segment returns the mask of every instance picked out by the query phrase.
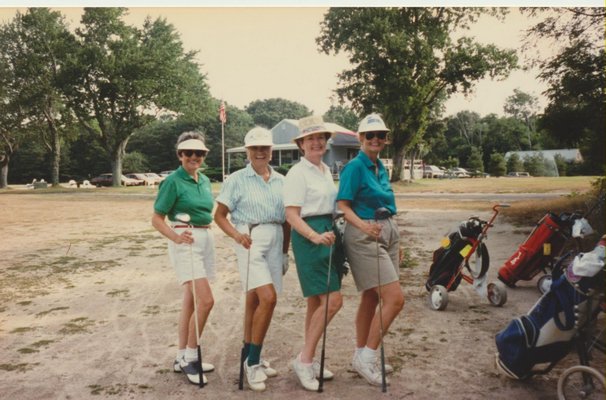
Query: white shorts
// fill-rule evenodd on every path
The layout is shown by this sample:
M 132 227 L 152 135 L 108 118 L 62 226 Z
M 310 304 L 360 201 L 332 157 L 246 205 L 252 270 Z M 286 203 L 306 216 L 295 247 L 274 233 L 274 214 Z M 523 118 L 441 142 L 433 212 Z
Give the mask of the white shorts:
M 215 260 L 214 237 L 211 229 L 197 228 L 173 228 L 174 231 L 180 234 L 185 230 L 190 229 L 194 241 L 190 249 L 190 245 L 186 244 L 176 244 L 172 240 L 168 240 L 168 251 L 169 257 L 177 276 L 177 280 L 182 284 L 193 279 L 207 278 L 211 281 L 215 276 Z M 192 262 L 193 264 L 193 274 L 192 271 Z
M 249 290 L 268 284 L 273 284 L 277 293 L 281 293 L 282 289 L 282 265 L 283 257 L 282 253 L 283 243 L 283 229 L 281 224 L 261 224 L 252 229 L 251 236 L 253 244 L 250 249 L 250 262 L 247 274 L 247 266 L 249 253 L 242 245 L 236 244 L 235 249 L 237 256 L 242 288 L 244 292 L 248 286 L 248 291 Z M 238 231 L 242 233 L 248 233 L 248 226 L 245 224 L 239 224 L 235 226 Z M 248 285 L 247 284 L 247 276 L 248 274 Z

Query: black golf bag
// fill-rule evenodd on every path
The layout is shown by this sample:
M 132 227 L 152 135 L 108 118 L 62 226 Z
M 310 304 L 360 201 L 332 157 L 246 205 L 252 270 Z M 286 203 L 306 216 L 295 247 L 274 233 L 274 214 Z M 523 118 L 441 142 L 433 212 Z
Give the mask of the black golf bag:
M 448 291 L 454 291 L 460 283 L 462 276 L 459 272 L 462 265 L 463 261 L 472 249 L 474 242 L 480 234 L 486 222 L 476 217 L 471 217 L 467 221 L 463 221 L 458 227 L 456 231 L 449 234 L 444 238 L 440 247 L 434 251 L 432 263 L 429 270 L 429 276 L 426 282 L 425 287 L 429 292 L 434 285 L 441 285 L 447 288 Z M 486 262 L 488 262 L 488 254 L 485 247 L 481 249 L 477 249 L 486 253 Z M 456 277 L 449 286 L 450 281 L 456 274 Z

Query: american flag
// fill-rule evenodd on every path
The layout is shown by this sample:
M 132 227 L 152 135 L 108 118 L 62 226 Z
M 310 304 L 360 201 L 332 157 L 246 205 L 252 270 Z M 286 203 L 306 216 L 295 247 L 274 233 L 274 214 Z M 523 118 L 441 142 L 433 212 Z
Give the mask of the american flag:
M 220 105 L 219 112 L 219 118 L 223 125 L 224 124 L 225 124 L 227 119 L 226 115 L 226 111 L 224 102 L 222 101 Z

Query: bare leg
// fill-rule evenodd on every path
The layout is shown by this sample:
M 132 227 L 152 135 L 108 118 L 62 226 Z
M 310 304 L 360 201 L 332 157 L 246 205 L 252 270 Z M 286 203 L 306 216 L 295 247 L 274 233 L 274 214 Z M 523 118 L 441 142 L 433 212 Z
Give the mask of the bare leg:
M 208 280 L 204 278 L 195 280 L 196 297 L 198 302 L 198 319 L 200 336 L 201 335 L 211 310 L 214 304 L 214 300 Z M 192 348 L 197 347 L 197 342 L 195 326 L 195 319 L 192 312 L 189 325 L 189 334 L 187 343 L 187 347 Z M 191 292 L 191 282 L 186 283 L 186 284 Z M 192 308 L 193 306 L 193 296 L 192 298 Z
M 254 311 L 252 321 L 252 327 L 251 342 L 258 345 L 262 344 L 270 324 L 274 309 L 277 302 L 277 295 L 274 287 L 272 284 L 268 284 L 255 289 L 255 295 L 257 298 L 257 303 L 258 305 Z
M 377 293 L 374 289 L 371 289 L 363 291 L 357 313 L 355 322 L 356 328 L 356 346 L 359 348 L 366 346 L 372 321 L 375 315 L 375 311 L 378 304 L 378 297 Z
M 385 336 L 391 324 L 402 309 L 405 301 L 399 282 L 396 281 L 385 285 L 381 287 L 381 292 L 383 301 L 382 308 L 383 330 L 383 334 Z M 376 350 L 379 346 L 381 340 L 380 329 L 380 321 L 378 313 L 374 317 L 371 324 L 366 346 L 372 349 Z
M 330 297 L 325 294 L 316 296 L 319 300 L 319 306 L 312 311 L 310 310 L 309 301 L 308 302 L 308 314 L 311 314 L 308 327 L 305 333 L 305 342 L 303 350 L 301 354 L 301 361 L 304 363 L 312 363 L 317 345 L 323 333 L 324 327 L 325 311 L 327 296 L 328 298 L 328 312 L 327 325 L 342 306 L 343 302 L 341 293 L 338 291 L 330 292 Z M 318 302 L 314 301 L 315 305 Z

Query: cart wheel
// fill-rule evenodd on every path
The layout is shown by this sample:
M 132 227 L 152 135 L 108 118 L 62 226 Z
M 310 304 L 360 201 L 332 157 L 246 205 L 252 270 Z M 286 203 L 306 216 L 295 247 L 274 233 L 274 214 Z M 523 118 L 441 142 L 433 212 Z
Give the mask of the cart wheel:
M 579 365 L 567 369 L 560 377 L 558 381 L 557 390 L 559 400 L 574 399 L 598 399 L 602 400 L 606 397 L 605 388 L 605 378 L 600 372 L 593 368 L 587 366 Z
M 501 306 L 505 304 L 507 300 L 507 291 L 505 285 L 499 281 L 493 282 L 488 284 L 487 289 L 488 295 L 488 299 L 492 305 L 497 306 Z
M 551 274 L 546 274 L 540 278 L 537 283 L 538 290 L 543 294 L 544 294 L 550 291 L 550 289 L 553 279 Z
M 448 294 L 447 290 L 444 286 L 440 285 L 434 285 L 431 289 L 429 296 L 429 300 L 430 306 L 433 310 L 436 310 L 440 311 L 445 309 L 448 303 Z
M 488 270 L 489 266 L 489 254 L 486 246 L 482 241 L 471 257 L 470 262 L 466 262 L 466 266 L 469 271 L 471 275 L 474 279 L 481 279 L 485 275 Z

